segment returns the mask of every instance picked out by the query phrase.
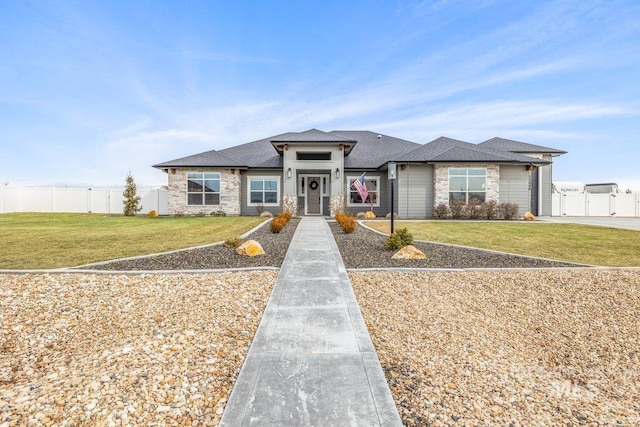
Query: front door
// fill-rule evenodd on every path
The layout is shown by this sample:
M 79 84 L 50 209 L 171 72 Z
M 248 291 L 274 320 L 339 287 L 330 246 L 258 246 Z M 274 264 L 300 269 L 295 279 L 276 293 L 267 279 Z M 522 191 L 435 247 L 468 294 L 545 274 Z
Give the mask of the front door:
M 306 214 L 311 215 L 321 215 L 322 204 L 321 197 L 322 185 L 321 178 L 317 176 L 308 176 L 307 179 L 306 203 Z

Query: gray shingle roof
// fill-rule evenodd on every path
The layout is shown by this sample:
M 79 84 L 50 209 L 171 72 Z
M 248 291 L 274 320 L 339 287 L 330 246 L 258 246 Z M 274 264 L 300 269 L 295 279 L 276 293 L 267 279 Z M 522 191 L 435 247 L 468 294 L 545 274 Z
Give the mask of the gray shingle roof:
M 568 153 L 564 151 L 551 148 L 522 142 L 498 137 L 494 137 L 477 145 L 489 148 L 516 153 L 531 153 L 558 154 L 558 155 Z
M 242 162 L 220 152 L 215 150 L 205 152 L 169 161 L 154 165 L 153 167 L 160 168 L 191 167 L 203 167 L 207 166 L 226 167 L 237 167 L 246 166 L 246 162 Z
M 445 137 L 440 137 L 396 159 L 397 161 L 420 162 L 472 162 L 505 163 L 546 164 L 550 162 L 514 153 L 498 150 L 458 140 Z
M 352 143 L 358 142 L 356 140 L 340 136 L 332 132 L 332 133 L 325 132 L 314 128 L 303 132 L 290 132 L 270 138 L 271 142 L 316 142 L 320 143 L 324 142 L 341 143 L 339 142 Z
M 345 159 L 345 168 L 377 168 L 405 152 L 413 150 L 421 146 L 420 144 L 413 142 L 369 131 L 355 131 L 335 130 L 330 133 L 346 138 L 348 138 L 358 141 L 350 153 Z
M 290 132 L 243 144 L 218 151 L 214 150 L 154 165 L 157 168 L 192 167 L 263 168 L 283 168 L 283 158 L 274 147 L 274 143 L 313 142 L 347 143 L 353 147 L 345 160 L 345 168 L 354 169 L 375 169 L 385 165 L 388 161 L 409 162 L 476 162 L 501 163 L 546 164 L 550 162 L 519 154 L 523 153 L 535 153 L 564 154 L 564 151 L 495 137 L 478 145 L 445 137 L 440 137 L 424 145 L 409 141 L 369 131 L 334 130 L 329 133 L 314 129 L 302 132 Z

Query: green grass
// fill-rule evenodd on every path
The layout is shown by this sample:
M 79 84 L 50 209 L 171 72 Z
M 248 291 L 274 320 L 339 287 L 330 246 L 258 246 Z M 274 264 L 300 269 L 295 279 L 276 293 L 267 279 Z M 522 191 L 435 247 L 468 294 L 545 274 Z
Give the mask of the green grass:
M 129 217 L 88 214 L 49 214 L 19 213 L 0 215 L 0 269 L 48 269 L 74 266 L 124 257 L 155 253 L 207 244 L 239 236 L 261 223 L 263 219 L 255 217 L 161 217 L 151 218 L 144 216 Z
M 640 232 L 627 230 L 571 224 L 558 224 L 538 222 L 477 222 L 431 221 L 408 222 L 396 221 L 395 228 L 406 227 L 413 235 L 416 240 L 447 243 L 565 261 L 587 264 L 605 266 L 635 267 L 640 266 Z M 380 231 L 389 233 L 390 221 L 368 221 L 367 225 Z

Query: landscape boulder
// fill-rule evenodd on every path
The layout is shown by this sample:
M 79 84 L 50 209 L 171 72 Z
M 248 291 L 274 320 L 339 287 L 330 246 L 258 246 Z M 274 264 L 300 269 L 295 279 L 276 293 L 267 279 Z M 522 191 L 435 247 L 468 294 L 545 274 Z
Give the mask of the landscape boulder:
M 264 255 L 265 253 L 261 245 L 257 241 L 253 240 L 248 240 L 238 247 L 236 249 L 237 253 L 244 256 L 249 256 L 251 257 L 260 255 Z
M 411 260 L 420 259 L 425 259 L 428 257 L 424 253 L 411 244 L 402 248 L 395 253 L 392 257 L 392 259 L 413 259 Z

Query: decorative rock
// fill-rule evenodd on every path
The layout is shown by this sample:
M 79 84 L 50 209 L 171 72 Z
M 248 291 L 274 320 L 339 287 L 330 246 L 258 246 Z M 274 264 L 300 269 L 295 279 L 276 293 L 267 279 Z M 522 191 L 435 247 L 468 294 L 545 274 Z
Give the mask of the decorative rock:
M 257 241 L 253 240 L 248 240 L 236 249 L 237 253 L 241 255 L 253 257 L 253 256 L 264 255 L 265 253 L 261 245 Z
M 526 212 L 524 216 L 524 219 L 529 221 L 533 221 L 537 219 L 536 218 L 531 212 Z
M 395 253 L 392 257 L 392 259 L 425 259 L 428 257 L 424 253 L 411 244 L 402 248 Z
M 399 217 L 398 213 L 394 213 L 394 219 L 399 219 Z M 387 219 L 390 219 L 391 217 L 391 213 L 388 213 L 386 216 Z
M 259 216 L 263 218 L 272 218 L 273 216 L 273 214 L 271 212 L 267 211 L 262 211 Z

